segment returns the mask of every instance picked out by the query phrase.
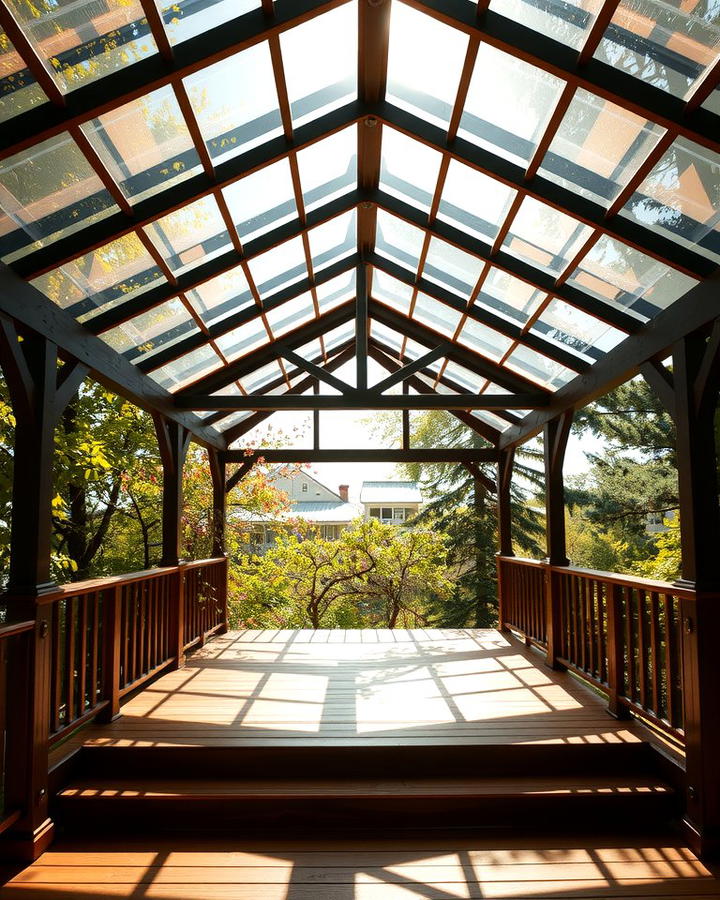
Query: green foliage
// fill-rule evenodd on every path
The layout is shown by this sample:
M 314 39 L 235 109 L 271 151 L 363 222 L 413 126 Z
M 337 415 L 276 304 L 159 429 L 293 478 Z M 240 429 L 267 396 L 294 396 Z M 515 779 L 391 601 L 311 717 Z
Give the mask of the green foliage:
M 434 599 L 449 594 L 452 588 L 445 562 L 445 539 L 433 531 L 403 530 L 378 521 L 358 519 L 334 541 L 323 540 L 305 522 L 291 522 L 286 530 L 278 534 L 276 544 L 264 555 L 241 558 L 237 567 L 238 586 L 232 617 L 252 627 L 394 627 L 400 624 L 425 622 L 427 605 Z

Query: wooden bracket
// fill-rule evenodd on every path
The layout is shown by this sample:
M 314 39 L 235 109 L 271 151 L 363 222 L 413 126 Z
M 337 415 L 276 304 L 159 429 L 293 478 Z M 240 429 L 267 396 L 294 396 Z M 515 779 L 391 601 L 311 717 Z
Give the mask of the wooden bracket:
M 252 468 L 257 460 L 253 457 L 241 462 L 237 469 L 227 480 L 225 489 L 226 493 L 230 493 Z
M 661 362 L 654 360 L 649 360 L 640 366 L 640 371 L 648 385 L 652 388 L 670 415 L 674 419 L 676 414 L 675 389 L 673 374 Z
M 470 473 L 476 481 L 483 485 L 484 488 L 490 493 L 497 493 L 497 484 L 483 472 L 475 462 L 464 462 L 463 465 Z

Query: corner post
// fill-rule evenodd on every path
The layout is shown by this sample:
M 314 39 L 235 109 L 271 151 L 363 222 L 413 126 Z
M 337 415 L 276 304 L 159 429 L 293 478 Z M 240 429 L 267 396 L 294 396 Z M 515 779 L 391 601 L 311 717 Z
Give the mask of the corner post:
M 222 610 L 222 633 L 226 633 L 228 629 L 228 571 L 229 561 L 226 554 L 226 513 L 227 489 L 226 462 L 224 453 L 213 450 L 208 450 L 213 489 L 213 515 L 212 519 L 213 531 L 212 556 L 215 558 L 224 557 L 224 566 L 221 581 L 221 595 L 218 599 Z
M 544 434 L 545 486 L 546 512 L 546 540 L 547 552 L 545 572 L 545 598 L 547 645 L 546 664 L 552 668 L 557 668 L 563 623 L 559 593 L 556 589 L 553 567 L 563 567 L 569 565 L 566 549 L 565 516 L 565 501 L 563 471 L 564 459 L 574 412 L 568 410 L 546 424 Z
M 695 592 L 681 601 L 684 722 L 686 742 L 687 804 L 683 826 L 693 849 L 706 856 L 720 856 L 720 690 L 720 657 L 717 652 L 717 636 L 720 632 L 720 572 L 717 561 L 717 549 L 720 544 L 720 511 L 717 482 L 717 450 L 715 438 L 715 415 L 720 384 L 720 323 L 718 319 L 709 338 L 699 332 L 685 337 L 673 347 L 674 414 L 676 430 L 682 560 L 682 578 L 678 586 Z

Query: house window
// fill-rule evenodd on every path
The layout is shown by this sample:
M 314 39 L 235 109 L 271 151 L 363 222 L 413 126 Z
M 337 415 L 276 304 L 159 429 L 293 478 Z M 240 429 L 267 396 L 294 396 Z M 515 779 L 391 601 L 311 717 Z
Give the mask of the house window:
M 326 540 L 335 540 L 337 537 L 337 531 L 335 525 L 322 525 L 322 538 Z
M 303 493 L 307 493 L 308 491 L 308 484 L 305 482 L 303 482 L 302 485 L 301 490 Z
M 391 521 L 393 512 L 391 508 L 381 508 L 381 519 L 384 521 Z
M 370 517 L 379 519 L 380 517 L 380 508 L 376 507 L 371 507 L 369 511 L 369 513 Z
M 392 516 L 394 522 L 405 522 L 405 512 L 406 512 L 405 508 L 394 508 L 393 511 L 393 518 Z

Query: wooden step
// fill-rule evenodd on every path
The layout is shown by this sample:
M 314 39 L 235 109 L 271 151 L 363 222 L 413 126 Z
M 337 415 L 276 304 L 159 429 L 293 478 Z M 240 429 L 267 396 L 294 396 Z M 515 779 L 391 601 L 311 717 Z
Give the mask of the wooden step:
M 528 776 L 511 778 L 465 777 L 349 778 L 185 779 L 88 778 L 76 781 L 59 793 L 56 802 L 58 820 L 74 826 L 97 823 L 178 829 L 215 827 L 222 825 L 252 826 L 277 823 L 286 827 L 302 825 L 375 827 L 416 826 L 423 820 L 439 825 L 489 826 L 527 824 L 528 817 L 557 817 L 558 821 L 579 821 L 586 816 L 596 828 L 599 821 L 626 823 L 670 817 L 674 813 L 676 796 L 672 787 L 658 778 L 603 776 L 594 777 Z

